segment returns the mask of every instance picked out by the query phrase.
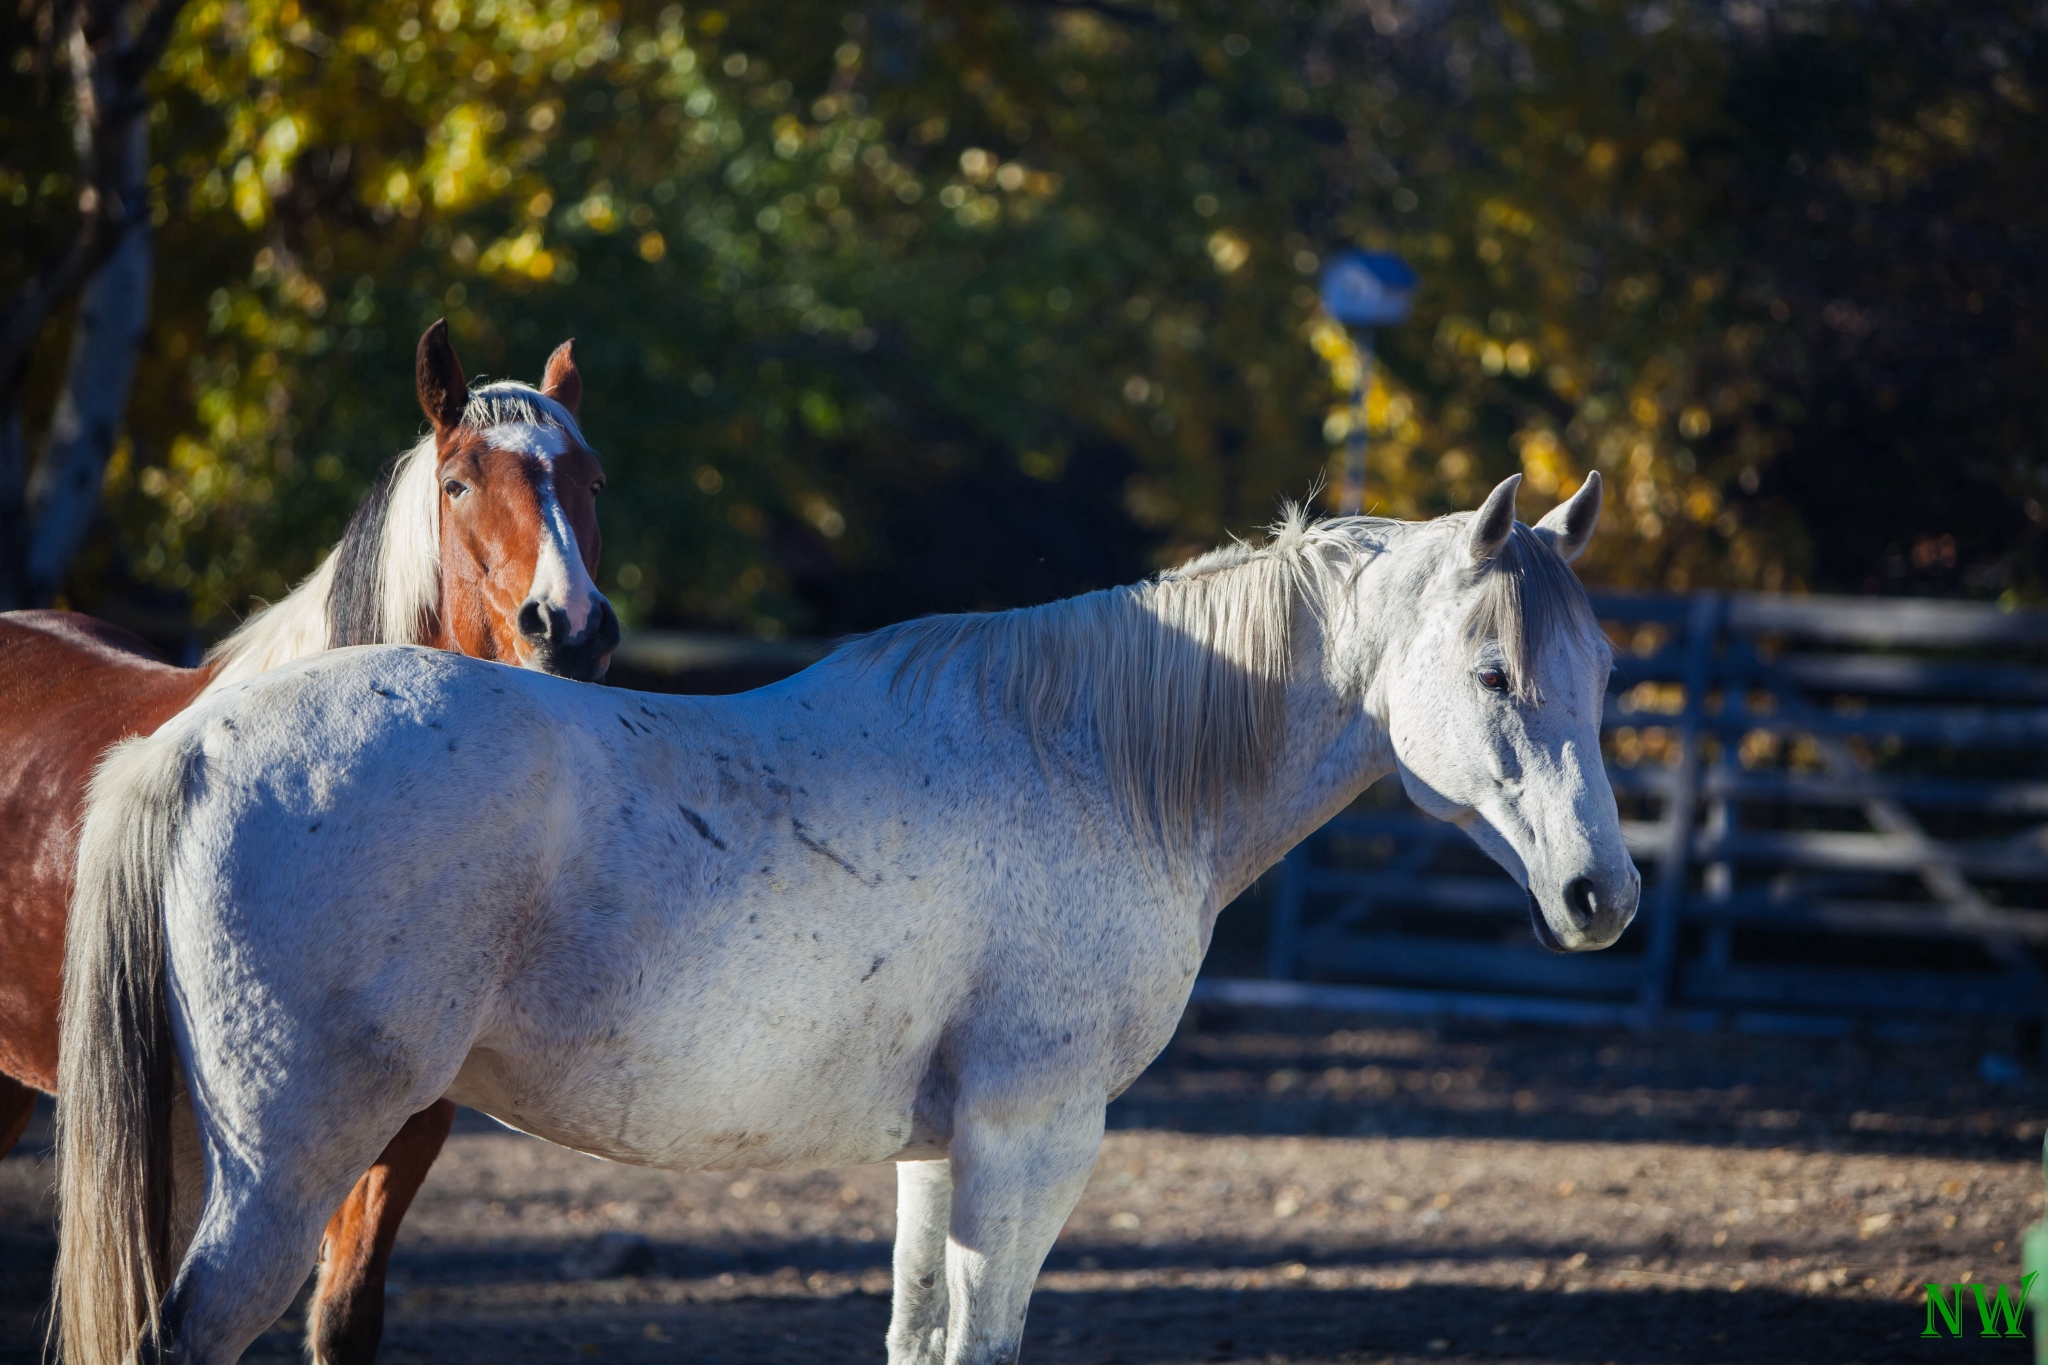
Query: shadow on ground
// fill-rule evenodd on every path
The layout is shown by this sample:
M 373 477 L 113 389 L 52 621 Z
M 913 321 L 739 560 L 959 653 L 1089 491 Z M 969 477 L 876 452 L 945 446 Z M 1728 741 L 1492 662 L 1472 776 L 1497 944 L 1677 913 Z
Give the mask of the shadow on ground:
M 2024 1361 L 2027 1342 L 1979 1339 L 1973 1322 L 1963 1340 L 1921 1338 L 1923 1309 L 1907 1302 L 1824 1299 L 1770 1292 L 1523 1292 L 1420 1284 L 1406 1289 L 1240 1291 L 1173 1288 L 1074 1290 L 1044 1287 L 1034 1297 L 1023 1355 L 1026 1361 L 1105 1365 L 1164 1365 L 1208 1361 L 1351 1361 L 1466 1360 L 1678 1365 L 1736 1362 L 1756 1365 L 1840 1365 L 1844 1362 Z M 886 1292 L 856 1291 L 829 1297 L 783 1298 L 753 1295 L 709 1302 L 636 1301 L 509 1311 L 413 1306 L 389 1334 L 382 1359 L 391 1365 L 430 1360 L 458 1365 L 502 1359 L 548 1358 L 773 1365 L 817 1359 L 823 1346 L 836 1358 L 881 1361 L 888 1308 Z M 296 1343 L 286 1332 L 272 1332 L 250 1359 L 281 1363 L 294 1358 Z
M 1128 1365 L 1247 1360 L 1300 1362 L 1444 1360 L 1612 1362 L 1616 1365 L 1751 1363 L 2023 1361 L 2026 1341 L 1983 1341 L 1970 1321 L 1963 1340 L 1921 1338 L 1925 1307 L 1911 1301 L 1820 1297 L 1764 1290 L 1523 1291 L 1436 1284 L 1391 1288 L 1231 1288 L 1214 1285 L 1076 1288 L 1062 1284 L 1082 1264 L 1096 1261 L 1110 1281 L 1120 1273 L 1272 1264 L 1270 1248 L 1206 1249 L 1199 1258 L 1063 1245 L 1047 1265 L 1049 1281 L 1034 1297 L 1024 1356 L 1028 1361 Z M 733 1255 L 665 1243 L 648 1275 L 578 1287 L 572 1296 L 551 1301 L 553 1257 L 463 1254 L 459 1274 L 466 1283 L 494 1282 L 500 1292 L 483 1303 L 446 1288 L 433 1256 L 401 1255 L 394 1269 L 406 1286 L 404 1312 L 393 1317 L 380 1358 L 387 1365 L 432 1361 L 448 1365 L 539 1359 L 768 1364 L 814 1360 L 825 1343 L 835 1358 L 880 1360 L 888 1311 L 885 1249 L 851 1246 L 754 1246 Z M 299 1359 L 297 1310 L 252 1349 L 248 1360 L 274 1365 Z M 20 1365 L 39 1360 L 38 1342 L 30 1338 L 0 1345 L 0 1361 Z M 866 1285 L 810 1283 L 865 1272 Z
M 1380 1019 L 1196 1005 L 1165 1052 L 1111 1109 L 1111 1127 L 1205 1133 L 1478 1137 L 1575 1141 L 1640 1141 L 2001 1158 L 2039 1155 L 2048 1113 L 2048 1090 L 2036 1058 L 2023 1059 L 2005 1030 L 1958 1030 L 1908 1042 L 1855 1037 L 1813 1038 L 1740 1032 L 1636 1034 L 1625 1030 Z
M 2015 1279 L 2016 1235 L 2039 1211 L 2040 1073 L 2000 1037 L 1957 1035 L 1914 1042 L 1612 1032 L 1277 1014 L 1195 1009 L 1161 1059 L 1111 1109 L 1111 1148 L 1035 1295 L 1023 1358 L 1066 1365 L 1482 1360 L 1630 1365 L 2025 1360 L 2026 1342 L 1981 1340 L 1970 1306 L 1963 1340 L 1927 1339 L 1920 1278 Z M 774 1364 L 831 1356 L 880 1362 L 887 1315 L 889 1176 L 876 1170 L 817 1177 L 673 1176 L 599 1164 L 514 1137 L 467 1111 L 396 1252 L 383 1365 L 692 1360 Z M 0 1365 L 37 1362 L 51 1256 L 47 1105 L 19 1151 L 0 1166 Z M 578 1279 L 563 1257 L 609 1228 L 632 1228 L 641 1248 L 635 1275 Z M 301 1305 L 246 1357 L 270 1365 L 300 1360 Z M 1322 1135 L 1355 1141 L 1300 1144 L 1281 1135 Z

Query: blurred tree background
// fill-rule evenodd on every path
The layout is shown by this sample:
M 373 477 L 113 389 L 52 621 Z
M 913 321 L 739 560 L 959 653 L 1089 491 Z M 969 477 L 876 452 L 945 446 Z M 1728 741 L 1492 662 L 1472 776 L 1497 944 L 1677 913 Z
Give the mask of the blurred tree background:
M 573 334 L 586 379 L 585 426 L 609 468 L 602 583 L 630 623 L 832 634 L 927 611 L 1013 605 L 1128 579 L 1271 518 L 1281 498 L 1307 494 L 1340 446 L 1353 355 L 1312 292 L 1323 256 L 1349 242 L 1403 251 L 1424 280 L 1412 322 L 1381 337 L 1368 503 L 1403 517 L 1463 508 L 1519 468 L 1530 521 L 1599 467 L 1612 493 L 1588 576 L 1613 584 L 2041 596 L 2044 434 L 2042 12 L 2035 3 L 1526 0 L 1213 0 L 786 0 L 698 7 L 608 0 L 188 0 L 150 86 L 155 292 L 127 423 L 64 601 L 119 617 L 151 602 L 217 631 L 315 566 L 383 461 L 421 431 L 409 366 L 421 328 L 445 313 L 469 371 L 534 379 L 549 347 Z M 1 287 L 13 289 L 78 222 L 67 88 L 31 75 L 64 60 L 45 9 L 6 17 L 13 73 L 0 96 Z M 62 366 L 64 314 L 37 347 L 26 424 L 41 432 Z

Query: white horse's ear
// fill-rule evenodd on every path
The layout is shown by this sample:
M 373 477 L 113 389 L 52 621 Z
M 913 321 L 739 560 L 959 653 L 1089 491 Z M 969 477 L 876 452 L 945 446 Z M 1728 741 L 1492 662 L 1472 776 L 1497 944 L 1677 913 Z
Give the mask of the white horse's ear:
M 1491 493 L 1471 521 L 1468 534 L 1468 549 L 1473 562 L 1484 562 L 1493 559 L 1506 543 L 1515 523 L 1515 497 L 1523 475 L 1517 473 L 1503 480 Z
M 1578 492 L 1541 519 L 1535 529 L 1550 539 L 1556 552 L 1568 563 L 1577 559 L 1588 545 L 1599 519 L 1602 497 L 1602 477 L 1597 470 L 1589 472 Z

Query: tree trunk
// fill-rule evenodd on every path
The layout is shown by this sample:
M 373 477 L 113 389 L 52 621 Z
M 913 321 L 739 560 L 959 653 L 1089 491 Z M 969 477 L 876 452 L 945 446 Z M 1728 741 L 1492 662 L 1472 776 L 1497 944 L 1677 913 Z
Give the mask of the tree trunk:
M 158 0 L 146 10 L 129 0 L 82 0 L 74 6 L 66 43 L 76 111 L 74 127 L 80 161 L 79 230 L 72 243 L 0 304 L 0 611 L 45 603 L 60 589 L 93 513 L 133 376 L 150 290 L 148 99 L 142 86 L 171 34 L 183 0 Z M 22 420 L 23 387 L 46 324 L 81 287 L 85 290 L 49 446 L 29 488 L 32 448 Z
M 83 292 L 65 375 L 45 451 L 27 493 L 30 536 L 25 574 L 28 599 L 35 605 L 47 605 L 60 590 L 97 509 L 102 481 L 120 429 L 147 320 L 152 276 L 152 239 L 147 215 L 133 212 L 112 257 L 95 273 Z M 124 194 L 130 204 L 143 205 L 149 158 L 147 123 L 137 118 L 126 130 Z

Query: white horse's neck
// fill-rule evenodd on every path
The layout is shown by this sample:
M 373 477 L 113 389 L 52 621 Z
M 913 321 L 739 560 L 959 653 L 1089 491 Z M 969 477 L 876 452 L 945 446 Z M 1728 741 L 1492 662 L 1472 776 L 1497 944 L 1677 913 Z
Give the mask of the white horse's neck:
M 1285 690 L 1285 728 L 1261 783 L 1228 793 L 1226 813 L 1210 843 L 1210 895 L 1203 911 L 1204 939 L 1215 914 L 1296 845 L 1396 767 L 1379 687 L 1385 669 L 1398 665 L 1399 643 L 1418 616 L 1413 594 L 1417 556 L 1434 556 L 1430 540 L 1404 525 L 1375 525 L 1370 540 L 1342 554 L 1344 590 L 1295 604 L 1292 667 Z
M 1074 800 L 1117 807 L 1133 854 L 1157 870 L 1174 899 L 1192 895 L 1210 916 L 1265 868 L 1392 766 L 1392 752 L 1373 700 L 1373 682 L 1392 644 L 1415 622 L 1413 571 L 1432 569 L 1441 539 L 1424 527 L 1361 519 L 1313 526 L 1297 518 L 1284 525 L 1266 547 L 1223 550 L 1161 580 L 1016 612 L 925 619 L 854 642 L 838 659 L 879 682 L 892 709 L 915 706 L 925 726 L 943 730 L 949 712 L 971 733 L 996 709 L 1020 724 L 1041 756 L 1056 751 Z M 818 705 L 845 706 L 844 677 L 828 665 Z

